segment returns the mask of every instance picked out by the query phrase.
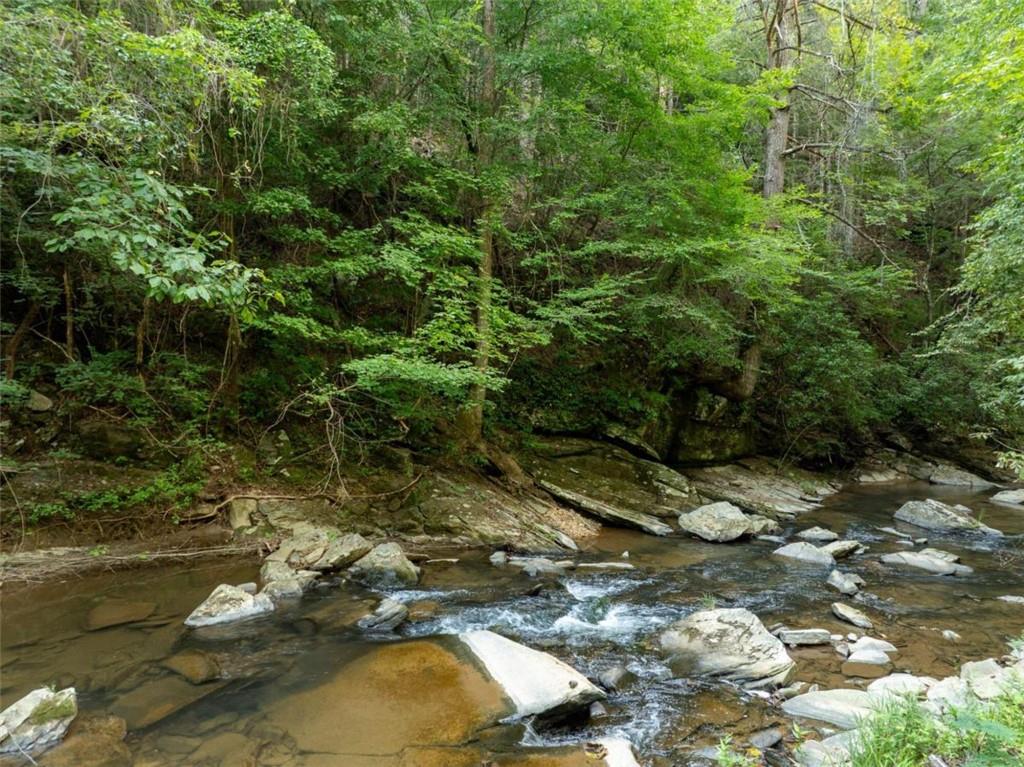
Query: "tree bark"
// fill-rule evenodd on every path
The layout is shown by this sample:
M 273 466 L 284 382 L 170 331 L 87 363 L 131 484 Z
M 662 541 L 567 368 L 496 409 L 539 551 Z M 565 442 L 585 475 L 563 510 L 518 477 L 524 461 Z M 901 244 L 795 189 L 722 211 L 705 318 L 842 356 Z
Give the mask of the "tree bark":
M 74 330 L 73 289 L 69 269 L 65 263 L 63 274 L 63 281 L 65 304 L 65 352 L 69 361 L 75 361 Z
M 476 336 L 474 366 L 478 373 L 485 375 L 489 368 L 490 346 L 490 323 L 494 261 L 494 245 L 492 221 L 492 203 L 486 190 L 481 193 L 479 222 L 480 234 L 480 259 L 478 267 L 478 290 L 475 323 Z M 483 122 L 495 114 L 496 98 L 495 19 L 495 0 L 483 0 L 482 15 L 482 29 L 484 40 L 481 96 L 481 127 L 477 141 L 477 175 L 479 180 L 492 159 L 493 149 L 489 134 L 490 127 Z M 459 414 L 457 426 L 463 437 L 470 444 L 478 445 L 482 442 L 483 412 L 487 391 L 483 382 L 472 385 L 469 394 L 469 403 Z
M 151 298 L 148 296 L 143 299 L 142 315 L 136 329 L 135 344 L 135 364 L 137 369 L 141 369 L 144 361 L 145 353 L 145 342 L 150 316 Z
M 770 198 L 783 192 L 785 188 L 785 174 L 786 152 L 790 123 L 789 90 L 782 90 L 774 95 L 779 105 L 772 108 L 765 136 L 763 196 Z M 796 0 L 778 0 L 770 6 L 773 12 L 765 19 L 765 28 L 768 51 L 768 65 L 770 69 L 786 70 L 792 67 L 794 52 L 791 40 L 795 27 L 793 4 Z
M 6 345 L 6 360 L 5 369 L 7 380 L 13 380 L 14 378 L 17 350 L 28 333 L 39 311 L 39 303 L 33 302 L 29 307 L 14 333 Z

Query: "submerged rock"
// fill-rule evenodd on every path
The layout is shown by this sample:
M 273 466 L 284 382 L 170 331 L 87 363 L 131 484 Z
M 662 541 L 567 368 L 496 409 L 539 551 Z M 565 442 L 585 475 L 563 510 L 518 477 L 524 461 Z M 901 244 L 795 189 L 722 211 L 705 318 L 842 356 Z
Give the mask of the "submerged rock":
M 131 601 L 112 599 L 103 602 L 90 610 L 86 619 L 86 630 L 93 631 L 115 626 L 137 622 L 148 618 L 156 609 L 156 604 L 152 602 Z
M 691 674 L 717 677 L 741 683 L 744 687 L 755 688 L 785 684 L 796 666 L 781 641 L 767 631 L 755 614 L 741 608 L 699 611 L 675 623 L 659 637 L 661 649 L 670 655 L 670 664 L 675 672 L 681 675 Z
M 873 628 L 873 623 L 859 610 L 843 603 L 838 602 L 832 603 L 831 608 L 834 615 L 842 620 L 864 629 L 869 629 Z
M 195 649 L 190 649 L 181 652 L 165 660 L 162 665 L 187 679 L 194 684 L 201 684 L 218 678 L 221 673 L 220 665 L 210 653 Z
M 132 767 L 133 763 L 131 752 L 123 742 L 127 732 L 126 722 L 119 717 L 107 715 L 76 719 L 72 725 L 63 741 L 47 751 L 38 761 L 39 767 Z
M 380 602 L 373 613 L 359 620 L 357 625 L 366 632 L 390 632 L 408 618 L 409 610 L 404 604 L 390 598 L 386 598 Z
M 593 702 L 604 698 L 605 694 L 577 670 L 550 655 L 527 647 L 492 632 L 483 630 L 464 633 L 458 637 L 470 650 L 492 679 L 500 685 L 514 706 L 516 717 L 536 715 L 560 715 L 588 707 Z
M 272 600 L 264 594 L 253 595 L 235 586 L 222 584 L 184 620 L 185 625 L 191 627 L 201 627 L 237 621 L 260 616 L 271 612 L 275 609 Z
M 350 569 L 350 573 L 359 581 L 375 587 L 386 587 L 415 585 L 419 581 L 420 571 L 405 555 L 400 545 L 396 543 L 385 543 L 375 547 L 367 554 L 355 562 Z
M 774 555 L 820 565 L 835 566 L 835 560 L 831 554 L 809 543 L 803 542 L 794 542 L 781 547 L 772 552 Z
M 76 690 L 71 687 L 58 691 L 42 688 L 34 690 L 4 710 L 0 714 L 0 753 L 10 753 L 31 752 L 52 746 L 62 739 L 78 712 Z
M 894 515 L 895 519 L 926 529 L 942 531 L 957 531 L 978 532 L 993 535 L 1003 535 L 1000 531 L 987 527 L 971 516 L 971 510 L 962 505 L 952 506 L 933 499 L 922 501 L 908 501 Z

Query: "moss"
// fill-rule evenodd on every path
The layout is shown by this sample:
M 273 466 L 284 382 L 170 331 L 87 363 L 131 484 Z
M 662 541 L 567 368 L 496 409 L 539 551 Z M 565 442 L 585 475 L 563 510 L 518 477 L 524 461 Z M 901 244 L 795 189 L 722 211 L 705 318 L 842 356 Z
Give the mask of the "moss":
M 77 706 L 74 697 L 70 695 L 63 696 L 58 694 L 43 702 L 35 708 L 29 718 L 29 722 L 34 725 L 39 725 L 51 721 L 72 717 L 77 714 Z

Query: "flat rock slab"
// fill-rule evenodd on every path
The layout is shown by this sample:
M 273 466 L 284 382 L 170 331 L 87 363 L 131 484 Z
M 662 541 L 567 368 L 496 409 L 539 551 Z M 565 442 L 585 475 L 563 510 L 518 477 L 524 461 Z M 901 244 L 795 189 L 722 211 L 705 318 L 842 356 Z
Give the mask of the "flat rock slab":
M 772 552 L 773 555 L 819 565 L 835 566 L 835 560 L 831 554 L 807 542 L 794 542 L 781 547 Z
M 965 470 L 949 465 L 941 465 L 932 472 L 928 478 L 932 484 L 963 486 L 982 489 L 994 487 L 993 483 Z
M 219 678 L 221 673 L 220 665 L 214 656 L 204 651 L 196 649 L 189 649 L 176 654 L 165 660 L 162 665 L 166 668 L 178 674 L 194 684 L 201 684 Z
M 676 674 L 682 676 L 695 675 L 716 677 L 738 682 L 749 689 L 784 684 L 791 676 L 795 665 L 781 641 L 767 631 L 756 615 L 742 608 L 702 610 L 680 620 L 659 636 L 661 648 L 670 656 L 670 665 Z
M 664 536 L 673 532 L 672 528 L 652 515 L 623 507 L 618 507 L 556 485 L 546 480 L 537 480 L 537 484 L 556 499 L 577 510 L 596 517 L 612 525 L 636 528 L 653 535 Z
M 873 628 L 873 623 L 859 610 L 843 603 L 837 602 L 831 604 L 831 609 L 834 615 L 842 620 L 860 628 L 869 629 Z
M 937 575 L 966 575 L 974 571 L 970 568 L 945 559 L 941 559 L 928 555 L 923 552 L 899 552 L 884 555 L 880 558 L 882 563 L 892 566 L 925 571 Z
M 997 503 L 1008 505 L 1024 505 L 1024 489 L 1014 489 L 1001 491 L 992 496 L 990 500 Z
M 575 669 L 550 655 L 527 647 L 489 631 L 475 631 L 461 634 L 460 638 L 486 670 L 490 677 L 500 685 L 514 706 L 516 717 L 566 712 L 583 708 L 593 702 L 604 698 L 605 694 Z
M 879 650 L 864 649 L 856 651 L 852 651 L 842 665 L 841 670 L 844 675 L 866 678 L 877 678 L 886 676 L 892 667 L 890 659 L 886 653 Z
M 835 689 L 802 694 L 783 702 L 782 708 L 789 716 L 826 722 L 845 730 L 854 729 L 861 719 L 871 714 L 873 706 L 877 704 L 867 692 L 849 689 Z
M 129 730 L 141 729 L 152 725 L 221 689 L 226 682 L 195 685 L 179 677 L 168 676 L 147 681 L 116 699 L 110 707 L 111 712 L 126 721 Z
M 831 634 L 828 630 L 822 629 L 799 629 L 797 630 L 781 630 L 777 635 L 780 640 L 787 645 L 816 645 L 827 644 L 831 642 Z
M 820 546 L 819 549 L 830 554 L 837 559 L 846 557 L 864 548 L 860 542 L 855 540 L 845 540 L 837 540 Z
M 150 617 L 155 611 L 157 606 L 154 602 L 132 601 L 111 599 L 105 601 L 91 609 L 86 618 L 85 630 L 93 631 L 115 626 L 138 622 Z
M 936 680 L 928 677 L 919 677 L 904 673 L 898 673 L 885 676 L 870 683 L 866 688 L 869 694 L 876 697 L 894 697 L 898 696 L 918 698 L 924 696 L 929 688 L 936 683 Z

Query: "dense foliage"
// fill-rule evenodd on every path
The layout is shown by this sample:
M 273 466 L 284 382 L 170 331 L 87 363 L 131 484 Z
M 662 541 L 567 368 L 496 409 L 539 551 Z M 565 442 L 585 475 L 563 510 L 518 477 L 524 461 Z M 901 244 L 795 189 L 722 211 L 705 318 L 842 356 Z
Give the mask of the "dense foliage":
M 982 432 L 1009 454 L 1020 449 L 1024 418 L 1024 4 L 1017 0 L 952 3 L 851 0 L 840 7 L 806 0 L 302 0 L 287 2 L 13 0 L 0 10 L 0 189 L 5 400 L 13 405 L 30 387 L 57 392 L 67 413 L 127 416 L 164 435 L 260 430 L 284 417 L 325 424 L 328 451 L 393 439 L 438 445 L 543 429 L 605 432 L 616 424 L 667 450 L 694 436 L 681 422 L 752 434 L 777 451 L 822 458 L 891 424 L 921 436 Z M 766 139 L 785 116 L 779 149 Z

